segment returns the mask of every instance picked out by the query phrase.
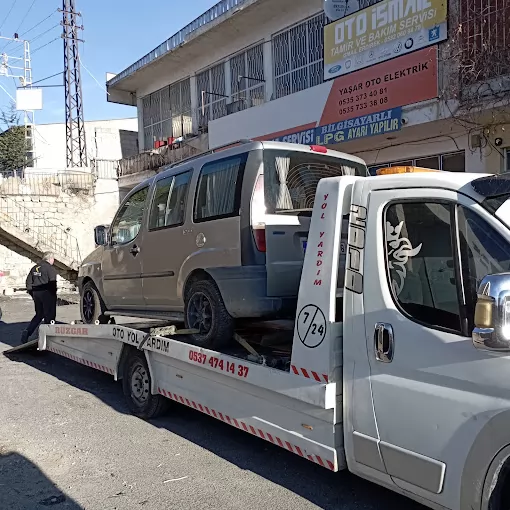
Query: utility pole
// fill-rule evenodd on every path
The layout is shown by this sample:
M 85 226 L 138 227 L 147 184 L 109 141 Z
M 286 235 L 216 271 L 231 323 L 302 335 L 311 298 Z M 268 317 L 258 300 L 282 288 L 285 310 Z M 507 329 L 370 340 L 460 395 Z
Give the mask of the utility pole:
M 32 88 L 32 75 L 30 49 L 29 41 L 20 39 L 16 33 L 14 38 L 10 38 L 0 36 L 0 40 L 7 41 L 7 46 L 13 43 L 23 45 L 23 57 L 15 55 L 9 55 L 5 52 L 0 55 L 0 77 L 14 78 L 19 80 L 23 88 Z M 24 110 L 24 126 L 26 149 L 26 162 L 27 166 L 36 164 L 34 136 L 35 126 L 34 111 L 30 110 Z
M 66 128 L 66 157 L 67 167 L 87 167 L 87 157 L 81 81 L 81 70 L 78 46 L 78 42 L 84 42 L 78 36 L 78 31 L 83 29 L 83 25 L 77 25 L 77 19 L 82 14 L 75 11 L 75 0 L 63 0 L 63 7 L 61 11 L 63 15 L 62 25 L 64 30 L 62 36 L 64 40 L 64 69 Z

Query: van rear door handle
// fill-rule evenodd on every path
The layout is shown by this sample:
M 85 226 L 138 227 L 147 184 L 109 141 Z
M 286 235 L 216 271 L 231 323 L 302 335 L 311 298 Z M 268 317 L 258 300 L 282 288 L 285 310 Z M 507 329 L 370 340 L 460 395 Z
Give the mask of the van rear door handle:
M 137 245 L 135 245 L 130 249 L 130 253 L 134 256 L 138 255 L 139 254 L 141 250 L 140 249 Z

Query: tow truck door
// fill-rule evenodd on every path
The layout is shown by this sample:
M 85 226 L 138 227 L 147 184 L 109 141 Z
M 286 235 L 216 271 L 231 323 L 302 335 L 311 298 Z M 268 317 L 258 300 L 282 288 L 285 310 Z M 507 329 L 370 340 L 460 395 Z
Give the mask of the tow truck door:
M 498 404 L 496 399 L 497 377 L 490 375 L 492 367 L 497 368 L 489 355 L 474 349 L 467 327 L 462 318 L 465 314 L 457 232 L 457 204 L 476 207 L 473 201 L 450 190 L 416 188 L 412 189 L 373 190 L 364 188 L 365 200 L 369 200 L 366 243 L 364 253 L 363 294 L 367 352 L 370 364 L 372 397 L 379 438 L 379 449 L 387 472 L 398 487 L 448 508 L 458 507 L 462 473 L 471 445 Z

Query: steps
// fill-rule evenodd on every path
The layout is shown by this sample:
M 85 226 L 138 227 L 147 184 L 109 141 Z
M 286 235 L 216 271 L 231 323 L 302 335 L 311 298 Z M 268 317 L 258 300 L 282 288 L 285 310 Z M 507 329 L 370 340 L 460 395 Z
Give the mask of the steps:
M 40 261 L 43 253 L 47 251 L 53 252 L 55 257 L 55 267 L 60 275 L 65 279 L 73 283 L 76 281 L 81 258 L 77 239 L 60 226 L 53 223 L 31 209 L 25 206 L 23 202 L 18 201 L 6 196 L 0 196 L 0 243 L 15 252 L 36 262 Z

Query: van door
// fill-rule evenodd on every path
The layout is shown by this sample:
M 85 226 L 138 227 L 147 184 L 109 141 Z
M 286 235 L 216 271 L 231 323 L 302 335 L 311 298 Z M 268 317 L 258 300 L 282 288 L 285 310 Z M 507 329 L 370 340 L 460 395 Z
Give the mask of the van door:
M 448 508 L 459 508 L 462 476 L 469 450 L 492 416 L 510 406 L 505 373 L 508 367 L 490 354 L 474 349 L 470 335 L 474 313 L 472 296 L 485 272 L 498 272 L 510 268 L 509 232 L 499 222 L 471 200 L 452 191 L 436 189 L 372 190 L 364 188 L 365 200 L 369 201 L 366 243 L 364 253 L 364 302 L 367 351 L 370 365 L 373 402 L 379 436 L 379 447 L 387 472 L 400 488 Z M 472 215 L 479 226 L 476 232 L 467 220 Z M 484 470 L 480 462 L 476 469 Z M 479 261 L 474 265 L 470 258 Z
M 180 268 L 195 246 L 190 236 L 186 234 L 184 225 L 186 217 L 186 210 L 190 201 L 188 197 L 189 187 L 192 174 L 192 169 L 176 174 L 161 178 L 155 182 L 155 189 L 150 211 L 147 230 L 143 233 L 143 250 L 141 254 L 142 266 L 142 280 L 143 292 L 147 309 L 156 311 L 169 310 L 177 306 L 177 281 Z
M 119 210 L 110 228 L 110 243 L 104 247 L 102 265 L 104 298 L 108 309 L 130 309 L 143 310 L 145 306 L 143 298 L 141 274 L 141 259 L 140 254 L 142 249 L 141 236 L 139 232 L 144 222 L 149 186 L 134 192 L 124 203 Z
M 221 272 L 213 272 L 213 268 L 241 267 L 241 224 L 240 220 L 241 200 L 241 195 L 244 173 L 249 153 L 246 152 L 220 159 L 212 159 L 203 164 L 193 181 L 191 186 L 194 191 L 189 216 L 184 226 L 186 230 L 189 243 L 186 256 L 180 269 L 177 285 L 178 299 L 182 307 L 184 285 L 189 275 L 196 269 L 210 270 L 216 278 Z

